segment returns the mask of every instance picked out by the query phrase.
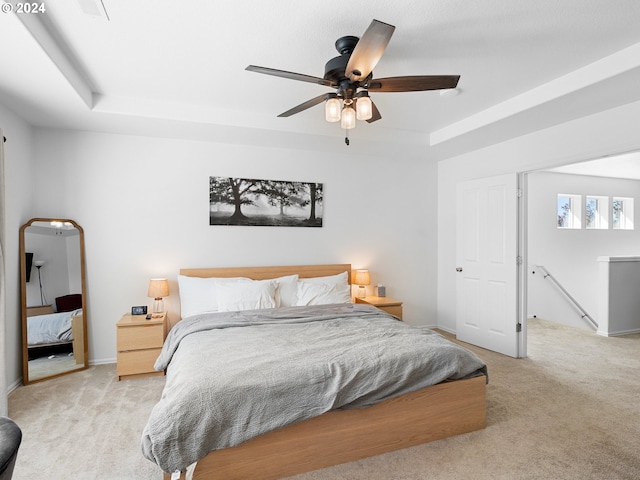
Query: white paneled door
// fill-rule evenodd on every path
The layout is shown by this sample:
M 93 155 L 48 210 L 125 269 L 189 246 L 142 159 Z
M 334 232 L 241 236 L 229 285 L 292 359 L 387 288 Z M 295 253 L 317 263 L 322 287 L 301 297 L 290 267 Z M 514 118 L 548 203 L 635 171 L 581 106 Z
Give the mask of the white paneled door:
M 518 357 L 519 334 L 518 319 L 518 294 L 517 290 L 518 276 L 518 200 L 517 173 L 459 183 L 457 189 L 457 259 L 456 272 L 457 278 L 456 335 L 459 340 L 514 357 Z

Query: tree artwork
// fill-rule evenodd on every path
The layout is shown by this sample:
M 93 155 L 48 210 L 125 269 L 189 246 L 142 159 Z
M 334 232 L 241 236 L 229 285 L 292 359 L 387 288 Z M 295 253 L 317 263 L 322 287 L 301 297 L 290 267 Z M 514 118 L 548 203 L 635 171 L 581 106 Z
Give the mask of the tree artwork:
M 210 176 L 210 192 L 209 205 L 210 225 L 286 226 L 322 227 L 323 184 L 319 183 L 249 179 L 239 178 Z

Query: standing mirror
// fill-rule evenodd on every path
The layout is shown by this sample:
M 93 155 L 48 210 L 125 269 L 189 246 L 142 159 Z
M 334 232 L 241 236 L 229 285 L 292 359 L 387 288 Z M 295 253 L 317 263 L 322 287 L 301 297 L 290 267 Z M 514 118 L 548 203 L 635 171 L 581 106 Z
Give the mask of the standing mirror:
M 84 231 L 74 220 L 34 218 L 20 228 L 21 291 L 23 356 L 23 381 L 25 385 L 88 368 L 87 325 L 84 237 Z

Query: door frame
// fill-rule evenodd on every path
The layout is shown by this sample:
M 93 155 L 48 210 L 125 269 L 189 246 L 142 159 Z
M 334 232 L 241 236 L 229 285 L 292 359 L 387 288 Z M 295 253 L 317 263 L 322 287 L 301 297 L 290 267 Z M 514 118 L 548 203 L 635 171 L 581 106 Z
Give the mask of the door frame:
M 518 358 L 527 358 L 527 328 L 528 310 L 527 306 L 528 296 L 528 201 L 528 172 L 517 172 L 517 186 L 519 194 L 516 225 L 517 223 L 517 249 L 520 258 L 516 285 L 517 300 L 518 321 L 520 325 L 520 332 L 518 332 Z

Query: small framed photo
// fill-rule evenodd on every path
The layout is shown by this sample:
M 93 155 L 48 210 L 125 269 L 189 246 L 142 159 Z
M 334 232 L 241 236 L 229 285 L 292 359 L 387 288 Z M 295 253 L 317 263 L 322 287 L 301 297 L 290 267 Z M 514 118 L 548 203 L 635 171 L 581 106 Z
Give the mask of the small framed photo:
M 147 313 L 147 306 L 132 306 L 131 309 L 131 315 L 146 315 Z

